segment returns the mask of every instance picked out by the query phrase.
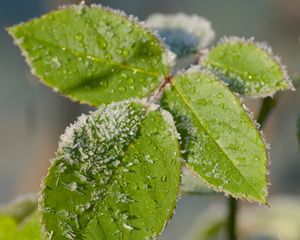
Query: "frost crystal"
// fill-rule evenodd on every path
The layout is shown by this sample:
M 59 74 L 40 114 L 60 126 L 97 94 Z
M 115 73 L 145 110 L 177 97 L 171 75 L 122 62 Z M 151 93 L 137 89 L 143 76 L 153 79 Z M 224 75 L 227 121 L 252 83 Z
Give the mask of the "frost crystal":
M 274 55 L 271 48 L 265 43 L 255 42 L 253 37 L 248 39 L 233 36 L 231 37 L 223 37 L 215 48 L 203 54 L 200 62 L 220 77 L 232 90 L 241 94 L 253 97 L 261 97 L 272 96 L 276 91 L 288 89 L 294 90 L 292 82 L 291 82 L 287 73 L 286 66 L 282 64 L 281 60 L 278 56 Z M 253 67 L 252 65 L 259 61 L 260 61 L 259 67 Z M 248 63 L 243 63 L 244 60 Z M 225 66 L 230 65 L 230 68 Z M 233 62 L 235 59 L 236 63 Z
M 172 132 L 172 135 L 176 136 L 180 141 L 181 137 L 177 130 L 175 126 L 175 124 L 174 120 L 172 116 L 168 111 L 162 110 L 161 111 L 162 115 L 165 121 L 169 124 L 171 128 L 170 128 Z
M 87 214 L 88 210 L 94 208 L 103 198 L 105 194 L 114 197 L 118 203 L 129 203 L 133 200 L 126 194 L 118 191 L 112 192 L 106 188 L 108 183 L 112 178 L 121 164 L 126 150 L 133 139 L 135 138 L 142 121 L 146 115 L 147 109 L 145 105 L 132 101 L 127 101 L 100 106 L 98 110 L 87 115 L 82 115 L 75 123 L 68 127 L 59 144 L 56 160 L 51 163 L 56 167 L 56 177 L 55 188 L 61 187 L 69 191 L 70 198 L 81 202 L 76 202 L 76 215 L 72 216 L 67 204 L 60 207 L 60 209 L 54 209 L 64 218 L 68 218 L 68 223 L 59 219 L 59 224 L 65 236 L 69 239 L 75 239 L 78 237 L 77 233 L 78 219 Z M 123 225 L 128 230 L 132 230 L 130 225 Z M 43 203 L 45 209 L 48 207 L 46 203 Z M 80 200 L 83 195 L 85 197 Z
M 163 38 L 165 42 L 171 49 L 174 52 L 179 56 L 177 57 L 183 57 L 196 52 L 196 51 L 209 45 L 212 40 L 214 39 L 215 35 L 210 22 L 204 18 L 196 15 L 189 16 L 183 13 L 171 14 L 163 15 L 165 14 L 154 14 L 148 17 L 146 24 L 151 28 L 158 31 L 159 35 Z

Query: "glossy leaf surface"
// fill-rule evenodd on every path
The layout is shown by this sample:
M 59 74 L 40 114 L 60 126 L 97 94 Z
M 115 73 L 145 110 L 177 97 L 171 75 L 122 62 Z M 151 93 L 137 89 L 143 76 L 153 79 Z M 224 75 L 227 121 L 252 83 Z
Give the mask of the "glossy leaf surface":
M 222 191 L 236 197 L 259 202 L 266 203 L 267 191 L 266 192 L 267 184 L 266 170 L 268 158 L 265 144 L 261 135 L 258 131 L 255 125 L 241 104 L 239 99 L 215 76 L 208 72 L 197 69 L 190 69 L 188 72 L 177 75 L 173 80 L 171 86 L 165 93 L 162 100 L 162 104 L 167 110 L 171 112 L 175 119 L 177 130 L 181 134 L 183 155 L 186 160 L 188 165 L 207 183 L 219 191 Z
M 37 19 L 9 28 L 9 32 L 14 38 L 16 43 L 21 49 L 34 74 L 38 76 L 44 83 L 63 94 L 81 102 L 96 105 L 136 97 L 143 97 L 149 95 L 160 83 L 162 77 L 168 75 L 169 69 L 168 55 L 164 48 L 153 34 L 147 30 L 134 19 L 126 16 L 123 13 L 93 5 L 89 7 L 82 5 L 71 6 L 47 14 Z
M 254 97 L 270 96 L 280 90 L 291 89 L 293 88 L 292 84 L 290 83 L 284 66 L 280 62 L 278 57 L 274 56 L 270 48 L 265 45 L 256 43 L 251 39 L 247 40 L 235 37 L 225 38 L 215 47 L 210 50 L 203 60 L 203 64 L 216 72 L 218 76 L 228 83 L 230 88 L 241 94 Z

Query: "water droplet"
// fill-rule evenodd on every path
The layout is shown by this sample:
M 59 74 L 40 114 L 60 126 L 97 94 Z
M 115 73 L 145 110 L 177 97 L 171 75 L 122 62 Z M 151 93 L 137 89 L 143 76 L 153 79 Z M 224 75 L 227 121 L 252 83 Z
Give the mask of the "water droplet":
M 163 182 L 166 182 L 167 180 L 167 176 L 165 175 L 164 174 L 161 178 L 162 183 Z
M 125 91 L 125 87 L 122 86 L 118 88 L 119 91 L 124 92 Z
M 223 98 L 223 94 L 224 93 L 220 92 L 215 96 L 219 99 Z
M 83 42 L 84 36 L 80 33 L 79 33 L 75 35 L 75 39 L 81 43 Z
M 227 110 L 229 108 L 223 103 L 220 104 L 220 105 L 223 110 Z
M 107 48 L 107 44 L 105 40 L 105 39 L 100 36 L 99 35 L 96 39 L 96 40 L 98 44 L 101 49 L 106 49 Z
M 61 63 L 57 57 L 53 57 L 51 60 L 52 66 L 55 68 L 60 68 L 61 67 Z
M 208 104 L 208 101 L 205 99 L 199 99 L 198 102 L 199 105 L 204 106 Z

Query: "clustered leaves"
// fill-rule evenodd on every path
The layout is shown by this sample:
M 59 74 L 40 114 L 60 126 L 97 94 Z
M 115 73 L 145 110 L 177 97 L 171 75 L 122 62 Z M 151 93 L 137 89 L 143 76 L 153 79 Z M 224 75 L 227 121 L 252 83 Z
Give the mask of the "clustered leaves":
M 199 17 L 180 14 L 176 16 L 153 16 L 148 19 L 148 25 L 163 35 L 167 48 L 154 33 L 134 18 L 104 7 L 93 5 L 89 7 L 81 4 L 67 7 L 8 29 L 25 56 L 34 74 L 49 86 L 72 99 L 95 106 L 102 105 L 94 112 L 82 116 L 68 128 L 62 137 L 55 157 L 43 182 L 39 208 L 45 238 L 56 239 L 156 239 L 173 214 L 180 187 L 182 164 L 211 187 L 234 197 L 267 204 L 267 174 L 268 155 L 265 142 L 254 121 L 236 93 L 254 97 L 272 95 L 279 90 L 292 88 L 284 68 L 269 50 L 251 40 L 246 40 L 235 37 L 224 40 L 200 57 L 200 63 L 178 73 L 173 73 L 171 68 L 174 62 L 174 55 L 169 48 L 180 58 L 191 54 L 199 55 L 213 38 L 214 34 L 207 21 Z

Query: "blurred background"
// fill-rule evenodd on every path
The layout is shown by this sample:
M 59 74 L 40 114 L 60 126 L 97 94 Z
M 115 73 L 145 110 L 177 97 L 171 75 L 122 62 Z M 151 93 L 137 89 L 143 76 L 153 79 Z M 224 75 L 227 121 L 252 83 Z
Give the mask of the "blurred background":
M 54 155 L 59 137 L 67 126 L 72 122 L 82 113 L 91 110 L 86 106 L 82 106 L 58 95 L 40 83 L 30 73 L 29 69 L 19 51 L 5 31 L 5 27 L 40 15 L 56 8 L 61 4 L 76 3 L 80 1 L 38 0 L 40 1 L 0 0 L 0 166 L 0 204 L 5 203 L 22 193 L 33 192 L 38 192 L 41 180 L 45 174 L 49 165 L 49 161 Z M 169 13 L 184 12 L 190 14 L 199 14 L 211 21 L 216 34 L 216 40 L 225 35 L 229 36 L 234 35 L 248 37 L 254 36 L 256 40 L 267 42 L 288 67 L 288 71 L 291 76 L 300 71 L 300 0 L 181 0 L 168 1 L 164 0 L 143 1 L 139 0 L 120 0 L 92 1 L 86 3 L 100 3 L 104 5 L 123 10 L 127 13 L 137 16 L 142 20 L 152 13 L 156 12 Z M 239 227 L 242 239 L 282 239 L 295 240 L 300 239 L 300 163 L 299 150 L 296 135 L 296 119 L 300 110 L 300 96 L 299 89 L 295 92 L 282 92 L 277 109 L 271 114 L 264 131 L 267 141 L 271 146 L 270 202 L 271 208 L 245 203 L 240 206 Z M 202 239 L 201 234 L 212 223 L 217 228 L 226 214 L 226 198 L 221 195 L 212 196 L 186 195 L 179 200 L 175 216 L 169 224 L 160 239 Z M 256 114 L 261 100 L 247 100 L 246 105 Z M 214 239 L 223 239 L 221 234 Z

